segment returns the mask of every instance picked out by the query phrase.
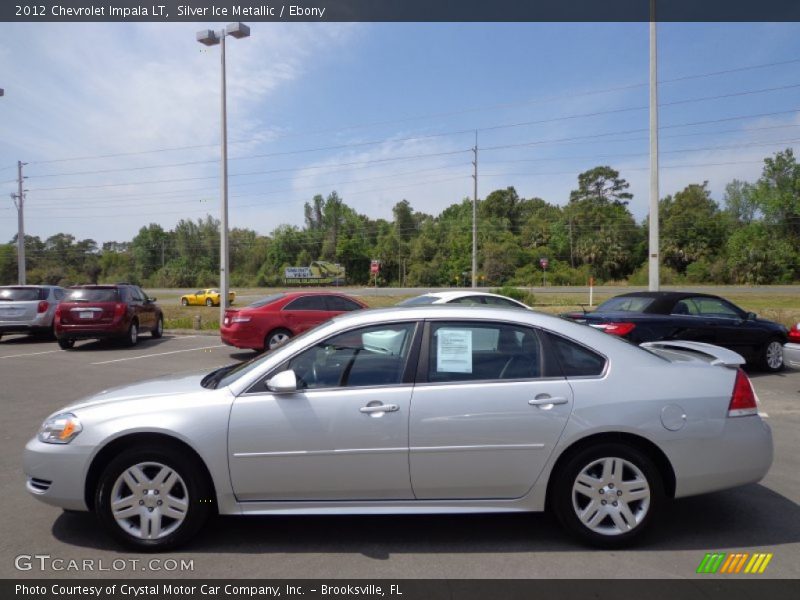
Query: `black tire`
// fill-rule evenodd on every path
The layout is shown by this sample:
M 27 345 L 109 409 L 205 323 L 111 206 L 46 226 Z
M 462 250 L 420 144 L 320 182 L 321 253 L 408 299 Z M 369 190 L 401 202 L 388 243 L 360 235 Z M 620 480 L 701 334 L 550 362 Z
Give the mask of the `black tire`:
M 186 542 L 198 533 L 211 513 L 214 503 L 211 485 L 203 468 L 191 454 L 169 446 L 151 448 L 130 448 L 123 451 L 107 465 L 101 474 L 95 494 L 95 504 L 97 516 L 104 529 L 114 538 L 123 544 L 138 551 L 155 552 L 170 550 Z M 148 465 L 139 471 L 150 477 L 164 466 L 178 476 L 176 487 L 161 495 L 165 503 L 177 490 L 179 499 L 184 502 L 186 507 L 182 521 L 170 518 L 165 514 L 156 516 L 159 526 L 167 530 L 174 526 L 172 531 L 165 531 L 163 537 L 145 539 L 140 532 L 146 525 L 139 516 L 130 517 L 123 525 L 115 519 L 112 510 L 112 495 L 115 491 L 115 485 L 124 472 L 137 465 Z M 152 513 L 163 509 L 155 506 L 136 509 L 137 501 L 131 499 L 131 507 L 145 514 L 145 509 Z M 148 503 L 158 497 L 151 488 Z M 126 484 L 120 484 L 118 490 L 125 489 L 133 494 Z M 145 481 L 145 485 L 157 486 L 150 481 Z
M 58 337 L 57 341 L 60 348 L 64 350 L 68 350 L 73 348 L 75 343 L 75 339 L 59 338 Z
M 212 299 L 211 298 L 207 298 L 205 303 L 207 307 L 212 307 L 214 304 Z
M 292 331 L 282 328 L 278 328 L 268 333 L 264 342 L 264 351 L 270 350 L 284 343 L 293 337 Z
M 151 337 L 155 339 L 160 339 L 163 335 L 163 316 L 159 315 L 157 318 L 156 326 L 154 328 L 151 332 Z
M 185 307 L 189 305 L 188 299 L 184 298 L 182 298 L 181 301 L 181 305 Z
M 784 368 L 783 349 L 783 345 L 781 340 L 777 338 L 773 338 L 762 347 L 759 358 L 759 367 L 763 370 L 772 373 L 781 372 Z
M 124 340 L 125 345 L 132 347 L 136 346 L 138 342 L 139 334 L 139 328 L 138 321 L 133 320 L 130 325 L 128 329 L 127 334 Z
M 563 527 L 570 533 L 589 545 L 604 548 L 618 548 L 632 544 L 644 534 L 658 515 L 664 500 L 664 487 L 662 475 L 649 457 L 634 447 L 620 443 L 602 443 L 582 450 L 570 457 L 555 475 L 550 505 Z M 602 469 L 603 459 L 618 461 L 616 465 L 624 466 L 621 477 L 613 481 L 622 482 L 622 486 L 611 483 L 601 487 L 602 476 L 599 472 L 598 486 L 594 489 L 586 487 L 586 493 L 572 493 L 579 475 L 585 476 L 588 469 Z M 623 496 L 629 494 L 640 494 L 649 492 L 648 498 L 623 501 Z M 635 483 L 636 492 L 629 491 L 635 476 L 641 475 L 647 487 Z M 593 529 L 582 521 L 578 514 L 582 510 L 591 524 L 592 518 L 598 518 Z M 628 524 L 621 532 L 618 523 Z M 630 465 L 638 469 L 639 474 L 632 470 Z M 623 504 L 627 512 L 622 511 Z

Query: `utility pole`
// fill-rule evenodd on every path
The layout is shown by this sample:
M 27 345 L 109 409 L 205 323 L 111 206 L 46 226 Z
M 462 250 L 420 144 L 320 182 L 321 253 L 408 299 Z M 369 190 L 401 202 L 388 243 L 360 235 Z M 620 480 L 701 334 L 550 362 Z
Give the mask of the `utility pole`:
M 471 288 L 477 288 L 477 217 L 478 173 L 478 132 L 476 129 L 475 134 L 475 145 L 473 149 L 474 157 L 473 165 L 474 167 L 474 172 L 473 176 L 474 182 L 473 211 L 472 234 L 472 265 Z
M 573 220 L 570 215 L 569 222 L 569 233 L 570 251 L 570 255 L 571 269 L 575 267 L 574 255 L 573 238 Z
M 659 267 L 659 170 L 658 147 L 658 105 L 657 82 L 657 49 L 655 0 L 650 0 L 650 40 L 649 84 L 650 94 L 649 98 L 650 110 L 650 199 L 649 222 L 649 291 L 658 291 L 660 286 Z
M 24 191 L 23 186 L 24 178 L 22 168 L 26 164 L 18 160 L 18 194 L 10 194 L 18 212 L 18 237 L 17 244 L 18 266 L 18 285 L 26 285 L 26 269 L 24 219 Z

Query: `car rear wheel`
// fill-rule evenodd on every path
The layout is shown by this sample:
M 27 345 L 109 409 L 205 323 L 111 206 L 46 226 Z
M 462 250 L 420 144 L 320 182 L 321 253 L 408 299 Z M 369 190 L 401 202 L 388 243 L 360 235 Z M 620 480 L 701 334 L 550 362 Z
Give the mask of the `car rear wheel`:
M 780 372 L 784 367 L 783 346 L 780 340 L 774 339 L 768 342 L 762 349 L 760 363 L 763 369 L 770 372 Z
M 158 315 L 157 322 L 155 328 L 151 332 L 152 338 L 157 339 L 162 337 L 163 333 L 163 317 Z
M 135 321 L 133 321 L 130 326 L 127 333 L 125 340 L 126 345 L 133 347 L 138 343 L 138 334 L 139 332 L 138 327 L 138 323 Z
M 64 350 L 73 349 L 75 342 L 75 340 L 71 339 L 59 338 L 57 341 L 60 348 Z
M 623 444 L 606 443 L 584 449 L 572 457 L 557 474 L 553 490 L 552 507 L 562 525 L 570 532 L 591 545 L 607 548 L 621 547 L 631 543 L 644 533 L 659 510 L 664 497 L 662 477 L 649 457 L 635 448 Z
M 283 328 L 274 330 L 267 335 L 265 339 L 265 350 L 271 350 L 292 338 L 292 333 L 289 331 Z
M 212 307 L 213 305 L 213 301 L 211 298 L 207 298 L 205 303 L 207 307 Z
M 182 306 L 186 307 L 187 306 L 189 305 L 188 299 L 186 298 L 182 298 L 181 301 Z
M 213 503 L 210 484 L 202 468 L 192 456 L 170 447 L 151 449 L 129 448 L 111 461 L 100 477 L 95 497 L 98 517 L 108 533 L 124 544 L 141 551 L 162 551 L 173 548 L 185 542 L 197 533 L 209 516 Z

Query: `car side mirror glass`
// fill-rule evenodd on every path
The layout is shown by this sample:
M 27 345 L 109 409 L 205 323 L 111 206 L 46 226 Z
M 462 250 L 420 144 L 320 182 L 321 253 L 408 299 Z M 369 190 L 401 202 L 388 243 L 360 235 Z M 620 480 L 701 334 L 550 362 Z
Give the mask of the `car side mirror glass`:
M 297 379 L 293 370 L 288 370 L 278 373 L 266 382 L 266 386 L 269 391 L 280 393 L 287 393 L 297 391 Z
M 153 303 L 158 299 L 154 297 L 147 298 L 147 300 L 149 303 Z
M 756 313 L 752 312 L 747 312 L 746 316 L 746 320 L 755 320 L 758 318 L 757 317 Z

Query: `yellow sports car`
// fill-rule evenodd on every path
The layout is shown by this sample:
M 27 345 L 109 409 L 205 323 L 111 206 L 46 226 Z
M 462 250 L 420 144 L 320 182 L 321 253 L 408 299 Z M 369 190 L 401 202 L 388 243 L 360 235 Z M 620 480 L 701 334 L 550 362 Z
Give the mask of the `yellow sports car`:
M 220 302 L 220 293 L 218 289 L 206 289 L 196 291 L 195 293 L 182 296 L 180 301 L 183 306 L 196 305 L 219 306 Z M 233 305 L 235 297 L 235 292 L 229 290 L 229 304 Z

